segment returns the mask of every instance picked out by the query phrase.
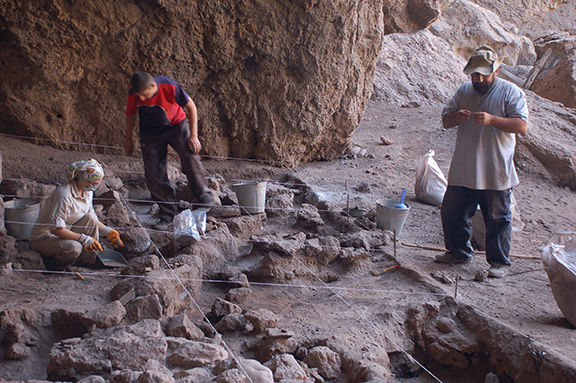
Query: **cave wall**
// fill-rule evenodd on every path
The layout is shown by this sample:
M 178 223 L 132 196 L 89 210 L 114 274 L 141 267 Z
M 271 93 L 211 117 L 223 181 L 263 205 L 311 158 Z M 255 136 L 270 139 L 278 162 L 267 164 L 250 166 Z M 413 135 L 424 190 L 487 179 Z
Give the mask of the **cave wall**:
M 40 138 L 37 142 L 72 149 L 87 149 L 74 143 L 96 144 L 96 150 L 120 153 L 123 145 L 125 100 L 131 74 L 138 70 L 172 77 L 183 85 L 198 106 L 200 138 L 206 155 L 271 160 L 290 165 L 316 160 L 335 158 L 346 149 L 349 137 L 358 125 L 373 88 L 374 65 L 385 33 L 420 29 L 437 16 L 438 0 L 295 0 L 289 1 L 267 0 L 158 0 L 154 1 L 106 0 L 95 2 L 84 0 L 0 0 L 0 69 L 0 96 L 5 110 L 0 117 L 0 132 Z

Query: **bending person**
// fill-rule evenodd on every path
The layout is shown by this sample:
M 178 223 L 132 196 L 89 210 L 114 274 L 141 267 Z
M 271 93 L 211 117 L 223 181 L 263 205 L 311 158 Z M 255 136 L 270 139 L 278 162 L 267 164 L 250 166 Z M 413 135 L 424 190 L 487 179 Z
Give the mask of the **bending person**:
M 94 264 L 96 260 L 96 250 L 103 250 L 99 240 L 101 233 L 116 247 L 122 247 L 123 245 L 118 232 L 100 222 L 93 208 L 93 192 L 98 189 L 104 175 L 102 166 L 94 159 L 74 162 L 68 169 L 66 183 L 56 188 L 45 202 L 31 233 L 30 242 L 32 249 L 41 253 L 46 268 L 50 270 L 62 270 L 76 263 L 85 265 Z
M 134 149 L 133 136 L 137 117 L 139 122 L 140 132 L 140 142 L 145 172 L 145 180 L 153 199 L 159 201 L 159 221 L 153 225 L 158 230 L 167 230 L 178 211 L 174 185 L 170 182 L 167 171 L 168 146 L 172 147 L 179 155 L 182 169 L 188 180 L 188 187 L 197 201 L 197 205 L 209 208 L 214 204 L 214 199 L 208 186 L 205 170 L 199 156 L 202 146 L 198 137 L 198 126 L 196 105 L 180 85 L 171 78 L 163 76 L 154 77 L 144 72 L 135 72 L 131 80 L 131 88 L 127 99 L 126 120 L 125 153 L 131 156 Z

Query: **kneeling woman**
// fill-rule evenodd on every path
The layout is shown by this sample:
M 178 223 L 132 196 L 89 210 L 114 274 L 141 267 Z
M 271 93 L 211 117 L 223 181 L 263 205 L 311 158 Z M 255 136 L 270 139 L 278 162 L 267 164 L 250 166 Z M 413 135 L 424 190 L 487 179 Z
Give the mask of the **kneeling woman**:
M 47 270 L 63 270 L 67 267 L 76 263 L 86 265 L 95 263 L 97 250 L 103 250 L 99 240 L 100 233 L 106 236 L 109 241 L 116 247 L 123 245 L 118 232 L 100 222 L 93 208 L 93 192 L 98 189 L 104 175 L 102 166 L 94 159 L 77 161 L 71 165 L 68 170 L 66 183 L 57 187 L 45 202 L 31 233 L 30 242 L 32 249 L 41 253 Z

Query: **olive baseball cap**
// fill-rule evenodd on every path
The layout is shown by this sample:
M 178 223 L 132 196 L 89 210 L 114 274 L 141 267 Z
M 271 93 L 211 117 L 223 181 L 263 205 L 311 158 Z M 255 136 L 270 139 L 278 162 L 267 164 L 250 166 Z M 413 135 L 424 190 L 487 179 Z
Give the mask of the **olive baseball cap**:
M 481 74 L 485 76 L 488 76 L 495 72 L 499 67 L 503 60 L 503 58 L 499 58 L 495 50 L 489 46 L 483 45 L 476 50 L 469 59 L 468 62 L 464 68 L 464 73 L 468 75 L 475 73 Z

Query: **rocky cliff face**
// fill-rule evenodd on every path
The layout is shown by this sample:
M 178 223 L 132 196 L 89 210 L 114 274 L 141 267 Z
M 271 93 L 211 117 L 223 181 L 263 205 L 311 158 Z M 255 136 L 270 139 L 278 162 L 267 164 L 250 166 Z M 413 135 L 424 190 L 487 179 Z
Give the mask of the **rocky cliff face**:
M 193 1 L 162 0 L 141 2 L 136 0 L 92 2 L 85 0 L 28 1 L 0 0 L 0 45 L 2 72 L 0 91 L 5 110 L 0 119 L 0 131 L 44 139 L 38 142 L 78 149 L 74 142 L 102 145 L 101 150 L 118 152 L 123 143 L 125 101 L 130 75 L 137 70 L 171 76 L 184 86 L 198 106 L 203 154 L 272 160 L 289 164 L 337 157 L 346 147 L 348 138 L 357 126 L 373 88 L 373 70 L 385 32 L 408 31 L 427 26 L 438 14 L 439 1 L 345 0 L 241 1 L 237 0 Z

